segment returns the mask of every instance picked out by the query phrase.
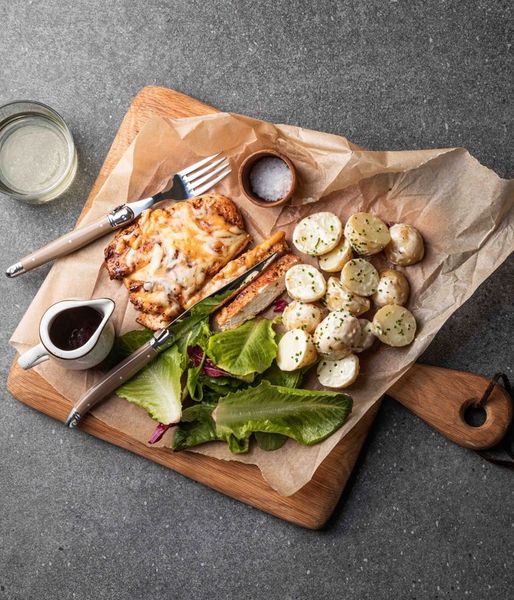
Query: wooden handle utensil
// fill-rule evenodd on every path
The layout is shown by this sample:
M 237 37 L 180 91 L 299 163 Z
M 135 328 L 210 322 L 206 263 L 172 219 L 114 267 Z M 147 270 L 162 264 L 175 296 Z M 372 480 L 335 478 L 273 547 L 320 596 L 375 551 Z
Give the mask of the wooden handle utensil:
M 17 263 L 7 269 L 6 275 L 11 278 L 27 272 L 55 259 L 65 256 L 81 248 L 112 231 L 112 227 L 107 216 L 106 216 L 88 225 L 76 229 L 62 236 L 23 258 Z
M 154 343 L 154 337 L 113 368 L 84 394 L 70 412 L 65 423 L 68 427 L 73 428 L 77 426 L 83 416 L 93 407 L 123 384 L 128 381 L 154 359 L 158 355 L 158 350 Z

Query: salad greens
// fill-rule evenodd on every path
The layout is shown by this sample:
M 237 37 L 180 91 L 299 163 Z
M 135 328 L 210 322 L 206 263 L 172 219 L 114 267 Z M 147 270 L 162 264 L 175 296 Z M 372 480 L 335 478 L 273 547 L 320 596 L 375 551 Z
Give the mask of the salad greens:
M 235 329 L 221 332 L 210 337 L 206 349 L 207 356 L 220 368 L 235 376 L 243 377 L 250 376 L 263 372 L 270 367 L 277 354 L 277 345 L 275 341 L 275 334 L 272 321 L 265 319 L 253 319 Z
M 288 372 L 281 370 L 274 361 L 270 368 L 268 369 L 262 374 L 261 379 L 265 379 L 274 385 L 290 388 L 297 388 L 301 385 L 304 375 L 310 368 L 310 366 Z
M 177 343 L 176 343 L 180 351 L 187 356 L 188 352 L 188 349 L 198 346 L 200 348 L 207 344 L 211 332 L 207 318 L 203 317 L 201 318 L 203 319 L 195 323 L 190 323 L 188 330 L 182 337 L 178 338 Z M 186 329 L 185 323 L 181 329 Z M 192 320 L 197 318 L 193 316 Z
M 350 412 L 352 403 L 351 398 L 344 393 L 295 389 L 275 386 L 264 380 L 254 388 L 231 393 L 220 399 L 212 414 L 218 433 L 222 435 L 232 434 L 239 439 L 245 439 L 255 432 L 279 433 L 292 438 L 303 445 L 313 445 L 323 440 L 340 427 Z
M 178 424 L 173 428 L 172 449 L 179 451 L 212 441 L 224 441 L 233 453 L 248 452 L 252 437 L 261 449 L 271 451 L 282 447 L 289 437 L 303 444 L 311 445 L 322 441 L 342 425 L 351 411 L 352 401 L 347 394 L 299 389 L 307 369 L 290 372 L 281 371 L 276 364 L 277 344 L 272 320 L 255 318 L 232 330 L 213 333 L 209 325 L 209 314 L 220 299 L 212 299 L 213 306 L 202 305 L 172 327 L 178 341 L 161 354 L 136 376 L 117 390 L 116 394 L 143 408 L 159 423 L 150 441 L 156 442 L 171 424 Z M 152 332 L 143 330 L 129 332 L 117 340 L 110 361 L 118 362 L 151 338 Z
M 178 422 L 181 416 L 182 396 L 181 378 L 185 368 L 185 360 L 175 344 L 159 356 L 133 378 L 116 390 L 116 394 L 145 409 L 152 418 L 165 425 Z
M 241 440 L 230 434 L 225 436 L 220 434 L 217 430 L 211 415 L 215 405 L 203 404 L 196 404 L 184 410 L 180 426 L 176 428 L 171 447 L 175 450 L 183 450 L 204 443 L 212 441 L 226 441 L 230 449 L 234 453 L 243 453 L 249 451 L 249 438 Z
M 106 367 L 110 369 L 147 342 L 153 336 L 153 332 L 144 328 L 143 330 L 133 330 L 116 339 L 112 350 L 106 360 Z
M 215 424 L 211 416 L 212 411 L 216 405 L 202 404 L 197 404 L 183 410 L 181 424 L 176 428 L 171 447 L 175 450 L 183 450 L 206 442 L 215 441 L 220 439 L 217 434 Z
M 255 432 L 254 435 L 257 444 L 260 449 L 267 451 L 272 451 L 281 448 L 286 442 L 288 438 L 283 434 L 263 432 Z

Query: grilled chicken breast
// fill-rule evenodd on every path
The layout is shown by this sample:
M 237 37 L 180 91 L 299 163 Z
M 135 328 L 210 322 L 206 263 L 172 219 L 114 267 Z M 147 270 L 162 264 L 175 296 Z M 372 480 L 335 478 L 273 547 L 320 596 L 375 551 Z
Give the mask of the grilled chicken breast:
M 186 302 L 186 308 L 188 308 L 208 295 L 214 292 L 258 263 L 275 252 L 282 254 L 288 250 L 287 244 L 284 238 L 286 234 L 282 231 L 278 231 L 243 254 L 232 260 L 225 266 L 192 297 Z
M 214 320 L 219 329 L 224 330 L 236 328 L 248 320 L 253 318 L 269 307 L 272 302 L 285 291 L 285 275 L 288 269 L 295 264 L 299 263 L 300 259 L 293 254 L 286 254 L 272 263 L 269 267 L 236 296 L 232 301 L 217 313 Z
M 111 279 L 122 279 L 129 291 L 130 300 L 142 314 L 137 320 L 143 325 L 154 330 L 164 327 L 186 307 L 189 301 L 200 288 L 246 246 L 250 239 L 238 209 L 230 199 L 217 194 L 207 194 L 163 208 L 150 209 L 144 212 L 136 222 L 119 231 L 105 250 L 105 264 Z

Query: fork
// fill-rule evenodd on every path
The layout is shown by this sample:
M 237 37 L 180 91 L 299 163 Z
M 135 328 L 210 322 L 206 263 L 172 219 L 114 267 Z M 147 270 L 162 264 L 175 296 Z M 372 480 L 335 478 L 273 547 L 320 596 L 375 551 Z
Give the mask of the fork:
M 12 278 L 36 268 L 55 259 L 68 255 L 101 237 L 132 222 L 139 217 L 142 212 L 161 201 L 170 199 L 182 200 L 203 194 L 229 174 L 231 170 L 228 160 L 220 152 L 201 160 L 185 168 L 169 179 L 163 190 L 156 195 L 133 202 L 122 204 L 100 219 L 83 227 L 78 228 L 62 236 L 30 254 L 11 266 L 6 270 L 6 275 Z

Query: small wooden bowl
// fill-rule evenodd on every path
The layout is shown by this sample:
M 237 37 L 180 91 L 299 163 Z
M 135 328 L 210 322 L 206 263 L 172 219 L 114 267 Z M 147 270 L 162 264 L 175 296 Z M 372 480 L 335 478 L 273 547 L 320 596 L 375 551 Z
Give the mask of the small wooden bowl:
M 276 151 L 271 149 L 265 149 L 250 154 L 242 163 L 239 170 L 239 184 L 245 196 L 254 204 L 260 207 L 270 208 L 283 205 L 289 201 L 295 192 L 297 179 L 294 166 L 290 159 Z M 254 193 L 251 187 L 250 180 L 250 175 L 252 168 L 257 161 L 267 157 L 273 157 L 278 158 L 285 162 L 291 172 L 292 176 L 290 189 L 286 195 L 274 201 L 267 201 L 261 198 Z

